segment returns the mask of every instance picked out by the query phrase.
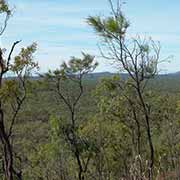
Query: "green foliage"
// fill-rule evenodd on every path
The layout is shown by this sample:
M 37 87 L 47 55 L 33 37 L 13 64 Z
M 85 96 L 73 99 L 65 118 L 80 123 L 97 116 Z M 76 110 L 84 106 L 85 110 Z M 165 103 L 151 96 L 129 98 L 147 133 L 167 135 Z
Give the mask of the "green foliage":
M 136 100 L 131 86 L 127 86 L 123 93 L 117 86 L 121 80 L 117 74 L 115 77 L 103 78 L 99 83 L 94 79 L 90 84 L 88 78 L 84 81 L 87 96 L 83 96 L 79 106 L 84 108 L 79 108 L 78 118 L 81 118 L 76 127 L 76 135 L 78 135 L 78 147 L 81 153 L 82 158 L 86 161 L 90 155 L 91 158 L 88 164 L 89 169 L 86 178 L 92 180 L 91 176 L 96 174 L 98 179 L 100 176 L 104 179 L 111 176 L 111 179 L 117 179 L 121 177 L 130 175 L 129 171 L 138 167 L 138 163 L 136 149 L 136 141 L 137 136 L 133 134 L 137 131 L 135 122 L 133 119 L 132 112 L 123 94 L 131 95 L 131 100 Z M 61 174 L 67 178 L 72 179 L 76 179 L 78 169 L 75 158 L 70 150 L 70 147 L 64 139 L 63 129 L 71 127 L 70 121 L 66 121 L 69 117 L 65 105 L 61 102 L 56 104 L 56 97 L 48 87 L 43 85 L 47 83 L 44 81 L 40 84 L 36 81 L 32 81 L 34 90 L 29 92 L 28 96 L 28 100 L 19 117 L 19 122 L 15 129 L 17 141 L 14 146 L 18 155 L 22 156 L 23 176 L 26 179 L 33 179 L 46 178 L 58 180 L 61 178 Z M 153 137 L 155 148 L 155 168 L 161 168 L 160 172 L 174 170 L 173 164 L 178 164 L 179 160 L 179 114 L 178 106 L 179 98 L 178 93 L 170 93 L 170 89 L 165 89 L 171 94 L 157 90 L 157 83 L 162 82 L 159 80 L 153 80 L 151 91 L 146 92 L 146 97 L 153 113 L 151 117 L 153 121 L 151 125 L 153 130 Z M 146 169 L 146 161 L 148 157 L 146 133 L 141 128 L 141 140 L 143 171 Z M 142 115 L 140 110 L 137 116 L 143 127 Z M 70 85 L 73 93 L 74 92 L 76 83 Z M 15 162 L 19 165 L 19 160 L 15 158 Z M 88 91 L 94 92 L 87 94 Z M 138 102 L 135 107 L 138 108 Z M 98 172 L 101 170 L 102 174 Z M 161 86 L 164 87 L 163 83 Z
M 33 61 L 34 58 L 33 55 L 35 52 L 37 48 L 37 44 L 35 43 L 34 43 L 26 48 L 22 48 L 21 51 L 18 56 L 15 57 L 15 60 L 13 65 L 11 65 L 11 71 L 15 73 L 15 74 L 27 76 L 30 76 L 32 72 L 32 70 L 38 69 L 38 64 Z
M 126 34 L 130 24 L 121 11 L 119 6 L 116 13 L 112 7 L 112 12 L 111 16 L 103 18 L 99 16 L 90 16 L 87 20 L 88 24 L 105 40 L 105 44 L 110 48 L 107 54 L 111 56 L 106 58 L 114 60 L 129 74 L 124 78 L 120 78 L 119 74 L 106 78 L 102 78 L 100 82 L 95 78 L 93 79 L 89 73 L 93 72 L 98 64 L 95 60 L 94 56 L 88 54 L 82 53 L 82 58 L 72 57 L 68 62 L 64 62 L 60 67 L 55 70 L 50 70 L 44 76 L 29 80 L 28 79 L 38 68 L 38 64 L 33 61 L 37 46 L 36 42 L 26 48 L 22 48 L 18 56 L 16 56 L 13 63 L 2 59 L 2 71 L 5 64 L 6 71 L 11 71 L 15 76 L 9 79 L 3 79 L 0 91 L 1 109 L 4 113 L 4 120 L 0 119 L 4 124 L 6 133 L 14 125 L 12 131 L 12 140 L 14 169 L 22 171 L 23 179 L 28 180 L 74 180 L 78 179 L 95 180 L 147 179 L 148 175 L 150 158 L 147 128 L 149 126 L 154 148 L 154 167 L 153 171 L 154 179 L 161 175 L 170 172 L 174 172 L 176 180 L 178 176 L 180 160 L 180 101 L 178 81 L 177 78 L 169 78 L 163 77 L 155 79 L 151 79 L 157 74 L 157 68 L 159 53 L 159 49 L 153 41 L 142 41 L 138 38 L 132 39 L 129 44 L 129 36 L 126 40 Z M 11 12 L 6 1 L 2 0 L 0 3 L 0 13 L 5 13 L 8 18 Z M 3 167 L 1 162 L 0 167 L 0 178 L 3 179 Z M 3 149 L 1 144 L 0 156 L 2 156 Z M 148 116 L 149 124 L 144 120 Z M 150 80 L 150 84 L 146 87 L 148 80 Z M 23 101 L 24 107 L 20 108 Z M 28 98 L 25 103 L 24 98 Z M 13 116 L 16 121 L 12 120 Z
M 112 17 L 108 17 L 104 19 L 100 18 L 102 17 L 96 16 L 91 16 L 87 18 L 87 23 L 94 28 L 95 31 L 100 35 L 105 38 L 116 38 L 125 36 L 125 34 L 129 26 L 129 23 L 123 15 L 122 14 L 116 17 L 110 16 Z
M 10 10 L 8 5 L 6 1 L 7 0 L 1 0 L 0 3 L 0 13 L 7 13 L 5 14 L 10 15 L 11 14 L 11 10 Z
M 8 80 L 4 82 L 3 86 L 0 90 L 0 97 L 3 101 L 7 102 L 5 101 L 11 100 L 11 101 L 15 98 L 16 98 L 19 93 L 20 93 L 20 89 L 19 88 L 16 80 Z
M 57 69 L 54 71 L 49 70 L 49 72 L 45 74 L 45 76 L 47 79 L 51 78 L 55 78 L 60 80 L 61 79 L 63 80 L 80 78 L 84 75 L 88 73 L 93 72 L 96 67 L 97 67 L 98 63 L 93 61 L 95 57 L 88 54 L 82 53 L 83 57 L 82 59 L 74 57 L 71 58 L 68 62 L 69 63 L 63 62 L 60 68 L 61 69 Z

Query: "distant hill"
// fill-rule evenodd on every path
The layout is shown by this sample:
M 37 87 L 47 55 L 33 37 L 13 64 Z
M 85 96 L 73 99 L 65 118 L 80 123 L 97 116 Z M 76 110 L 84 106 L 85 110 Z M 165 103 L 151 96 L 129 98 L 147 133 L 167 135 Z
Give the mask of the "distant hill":
M 167 92 L 172 93 L 180 93 L 180 72 L 175 72 L 177 73 L 161 74 L 157 75 L 155 78 L 150 80 L 149 83 L 149 88 L 153 87 L 159 91 Z M 111 77 L 116 74 L 115 73 L 105 72 L 99 72 L 101 73 L 96 73 L 88 74 L 85 79 L 88 80 L 96 82 L 100 79 L 104 78 L 105 77 Z M 120 77 L 123 79 L 124 79 L 128 78 L 128 74 L 124 73 L 120 73 Z
M 178 72 L 166 74 L 167 76 L 171 76 L 180 77 L 180 71 L 178 71 Z
M 96 73 L 91 73 L 87 75 L 86 74 L 86 78 L 91 79 L 98 79 L 106 77 L 111 77 L 117 74 L 117 73 L 103 72 L 100 72 Z M 121 73 L 120 75 L 121 79 L 122 77 L 123 79 L 128 77 L 128 74 L 124 73 Z
M 93 73 L 86 75 L 86 78 L 97 79 L 105 77 L 111 77 L 115 75 L 116 75 L 116 73 L 104 72 L 96 72 L 98 73 Z M 178 72 L 173 73 L 161 74 L 157 75 L 156 78 L 180 78 L 180 71 Z M 120 77 L 123 78 L 123 79 L 128 77 L 128 74 L 126 73 L 120 73 Z
M 178 72 L 166 74 L 162 74 L 158 75 L 153 79 L 150 80 L 149 87 L 152 87 L 158 90 L 162 91 L 167 92 L 167 91 L 172 93 L 173 92 L 180 93 L 180 71 Z M 87 81 L 87 83 L 94 84 L 96 84 L 100 79 L 108 77 L 112 77 L 112 76 L 116 75 L 116 73 L 104 72 L 98 72 L 96 73 L 91 73 L 85 76 L 85 81 Z M 127 79 L 128 78 L 128 74 L 126 73 L 120 73 L 120 77 L 123 79 Z M 32 79 L 30 80 L 39 80 L 43 77 L 34 76 L 30 78 Z M 11 79 L 14 77 L 8 77 L 5 79 Z
M 85 78 L 92 79 L 97 79 L 107 77 L 111 77 L 115 75 L 117 75 L 117 73 L 105 72 L 94 72 L 96 73 L 91 73 L 86 75 Z M 180 78 L 180 71 L 178 72 L 165 74 L 161 74 L 155 77 L 158 78 Z M 120 76 L 123 80 L 125 77 L 125 80 L 128 76 L 128 74 L 126 73 L 120 73 Z M 42 77 L 35 76 L 32 76 L 31 79 L 34 80 L 38 80 Z M 14 77 L 12 76 L 8 76 L 10 77 L 6 77 L 5 79 L 11 79 Z

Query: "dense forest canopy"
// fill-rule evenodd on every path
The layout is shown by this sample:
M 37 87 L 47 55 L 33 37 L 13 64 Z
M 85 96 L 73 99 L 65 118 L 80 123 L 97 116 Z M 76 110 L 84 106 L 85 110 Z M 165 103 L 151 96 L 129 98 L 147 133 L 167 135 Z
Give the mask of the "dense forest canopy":
M 37 50 L 37 44 L 33 43 L 19 50 L 19 54 L 15 58 L 13 54 L 22 40 L 14 41 L 7 55 L 1 46 L 0 51 L 0 175 L 0 179 L 5 180 L 143 180 L 180 179 L 180 74 L 159 75 L 158 64 L 164 61 L 161 57 L 161 47 L 159 43 L 150 38 L 145 39 L 139 36 L 130 38 L 128 30 L 131 24 L 127 19 L 121 1 L 114 1 L 108 0 L 110 13 L 105 16 L 89 16 L 86 20 L 89 27 L 93 29 L 102 43 L 98 47 L 102 57 L 109 62 L 115 64 L 118 69 L 118 73 L 93 73 L 98 66 L 97 57 L 83 52 L 81 57 L 72 57 L 55 69 L 42 74 L 38 72 L 39 68 L 38 63 L 34 61 L 34 54 Z M 0 36 L 3 36 L 12 13 L 6 0 L 0 0 L 0 13 L 4 17 L 0 32 Z M 14 75 L 8 78 L 9 73 Z M 39 73 L 38 77 L 33 75 Z

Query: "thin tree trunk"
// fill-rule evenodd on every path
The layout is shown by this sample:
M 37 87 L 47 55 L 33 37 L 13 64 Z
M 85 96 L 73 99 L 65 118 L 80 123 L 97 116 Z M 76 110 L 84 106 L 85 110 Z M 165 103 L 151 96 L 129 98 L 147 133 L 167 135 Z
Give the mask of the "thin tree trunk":
M 5 177 L 6 180 L 13 180 L 13 162 L 12 147 L 11 147 L 8 135 L 6 133 L 4 125 L 4 113 L 2 109 L 2 103 L 0 100 L 0 138 L 2 143 L 3 149 L 3 162 L 4 168 L 3 166 Z M 2 86 L 2 75 L 1 73 L 0 82 L 0 90 Z
M 152 180 L 153 173 L 154 159 L 154 148 L 152 140 L 151 132 L 150 123 L 149 115 L 146 105 L 142 96 L 142 94 L 138 83 L 137 85 L 137 90 L 139 98 L 143 108 L 143 112 L 145 117 L 146 123 L 146 130 L 148 138 L 149 147 L 150 151 L 150 161 L 148 169 L 148 176 L 149 180 Z
M 8 138 L 5 132 L 3 121 L 3 114 L 1 110 L 0 111 L 0 136 L 3 147 L 3 159 L 4 171 L 6 180 L 13 180 L 13 162 L 12 149 Z

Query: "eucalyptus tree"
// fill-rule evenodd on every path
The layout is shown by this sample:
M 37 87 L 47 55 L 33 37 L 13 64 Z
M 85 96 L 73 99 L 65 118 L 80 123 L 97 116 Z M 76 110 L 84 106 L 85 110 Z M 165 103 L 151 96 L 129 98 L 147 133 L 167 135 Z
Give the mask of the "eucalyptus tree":
M 14 160 L 15 158 L 13 148 L 13 129 L 15 125 L 19 111 L 20 111 L 25 100 L 27 95 L 27 91 L 28 79 L 30 76 L 32 71 L 38 67 L 37 63 L 33 62 L 33 54 L 37 48 L 35 43 L 26 48 L 22 48 L 22 49 L 18 56 L 16 56 L 13 63 L 10 62 L 11 58 L 5 59 L 1 53 L 0 60 L 1 58 L 0 65 L 1 69 L 0 78 L 0 138 L 2 143 L 3 161 L 3 170 L 5 179 L 10 180 L 14 179 L 14 177 L 21 179 L 22 177 L 22 172 L 15 169 L 14 164 Z M 14 75 L 14 77 L 7 79 L 4 78 L 5 74 L 10 73 Z M 11 113 L 10 117 L 7 116 L 7 112 L 6 109 L 8 105 L 8 109 Z
M 148 175 L 149 180 L 153 178 L 154 156 L 154 148 L 152 139 L 151 126 L 151 108 L 146 101 L 145 94 L 145 89 L 149 79 L 153 78 L 158 72 L 158 67 L 160 51 L 160 47 L 159 43 L 155 43 L 152 39 L 143 39 L 139 37 L 131 37 L 128 33 L 128 29 L 130 24 L 125 16 L 122 11 L 122 3 L 118 0 L 117 2 L 117 6 L 113 5 L 113 1 L 109 0 L 111 11 L 110 16 L 104 17 L 96 16 L 92 16 L 88 17 L 87 22 L 103 40 L 102 46 L 100 46 L 100 51 L 102 56 L 106 59 L 113 61 L 117 66 L 120 70 L 128 73 L 130 79 L 127 84 L 132 87 L 135 92 L 136 100 L 140 106 L 144 121 L 149 145 Z M 134 109 L 134 102 L 126 96 L 127 99 Z M 123 84 L 119 82 L 119 86 L 122 90 L 125 88 Z
M 63 133 L 64 138 L 76 160 L 78 167 L 78 179 L 81 180 L 85 179 L 85 174 L 87 171 L 88 166 L 91 156 L 91 150 L 92 146 L 90 144 L 87 140 L 80 136 L 79 132 L 79 128 L 82 122 L 82 120 L 78 115 L 80 107 L 79 108 L 79 103 L 81 99 L 84 94 L 84 87 L 83 80 L 86 75 L 94 71 L 98 64 L 94 61 L 95 57 L 88 54 L 84 54 L 82 59 L 74 57 L 71 58 L 68 63 L 64 62 L 61 66 L 61 68 L 54 71 L 50 71 L 44 76 L 49 83 L 50 87 L 55 94 L 57 99 L 65 105 L 66 112 L 68 112 L 68 116 L 66 117 L 65 122 L 60 128 Z M 88 155 L 84 158 L 83 154 L 86 151 Z M 60 117 L 61 121 L 64 117 Z
M 37 67 L 37 64 L 33 62 L 33 54 L 36 49 L 36 44 L 34 43 L 26 48 L 22 48 L 20 54 L 14 58 L 14 62 L 12 57 L 15 48 L 21 41 L 17 41 L 13 43 L 8 55 L 4 51 L 2 47 L 0 49 L 0 138 L 2 145 L 2 161 L 3 173 L 6 180 L 13 180 L 15 176 L 16 178 L 21 179 L 21 171 L 16 170 L 14 166 L 14 155 L 12 141 L 13 129 L 16 122 L 17 117 L 18 113 L 21 109 L 23 103 L 26 97 L 27 91 L 27 81 L 31 71 Z M 12 12 L 5 0 L 0 0 L 0 13 L 2 16 L 3 22 L 0 29 L 0 37 L 5 32 L 7 25 L 8 21 L 12 14 Z M 7 113 L 6 109 L 8 103 L 11 107 L 11 116 L 9 120 L 7 117 Z M 13 74 L 15 76 L 10 79 L 5 79 L 9 74 Z

